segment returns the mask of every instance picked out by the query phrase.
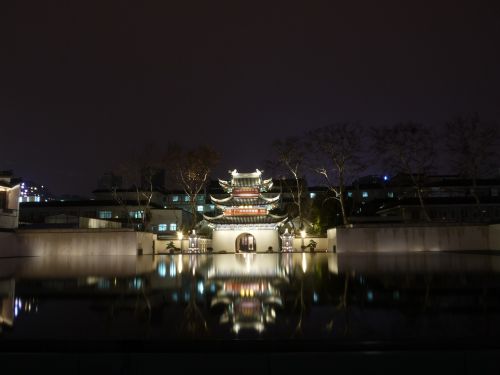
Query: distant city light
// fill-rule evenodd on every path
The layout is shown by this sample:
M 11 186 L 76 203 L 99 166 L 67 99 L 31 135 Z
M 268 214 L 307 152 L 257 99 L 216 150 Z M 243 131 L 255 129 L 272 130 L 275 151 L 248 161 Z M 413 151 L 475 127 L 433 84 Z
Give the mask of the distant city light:
M 385 175 L 384 174 L 383 179 L 384 181 L 388 181 L 389 180 L 389 176 Z

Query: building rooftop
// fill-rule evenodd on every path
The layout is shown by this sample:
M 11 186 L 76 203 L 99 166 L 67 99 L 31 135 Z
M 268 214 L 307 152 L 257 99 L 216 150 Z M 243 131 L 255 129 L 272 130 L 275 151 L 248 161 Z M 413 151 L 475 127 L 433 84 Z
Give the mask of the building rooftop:
M 122 205 L 131 206 L 138 206 L 138 200 L 127 200 L 120 203 L 114 200 L 83 200 L 67 201 L 53 200 L 55 201 L 39 202 L 21 202 L 20 205 L 21 209 L 25 208 L 60 207 L 83 207 L 106 206 L 118 206 Z M 163 208 L 163 206 L 151 202 L 149 205 L 150 208 Z M 146 206 L 147 202 L 146 200 L 141 200 L 140 205 Z

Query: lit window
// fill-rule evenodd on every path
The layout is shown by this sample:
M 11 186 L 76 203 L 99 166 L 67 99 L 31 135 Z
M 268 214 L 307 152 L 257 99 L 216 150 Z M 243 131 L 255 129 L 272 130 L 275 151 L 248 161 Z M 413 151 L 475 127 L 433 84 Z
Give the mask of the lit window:
M 312 192 L 309 194 L 311 199 L 314 199 L 316 197 L 316 193 Z
M 390 198 L 394 198 L 394 193 L 392 192 L 388 192 L 388 197 Z
M 197 207 L 197 211 L 199 212 L 203 212 L 204 210 L 204 206 L 202 205 L 198 205 Z
M 158 231 L 166 231 L 167 229 L 167 224 L 159 224 L 158 227 Z
M 368 198 L 368 192 L 364 191 L 366 192 L 362 192 L 362 197 L 364 198 Z
M 179 200 L 179 196 L 175 195 L 172 197 L 172 201 L 174 202 L 178 202 Z
M 198 195 L 197 197 L 197 201 L 199 202 L 203 202 L 204 200 L 204 196 L 202 195 Z
M 353 194 L 352 192 L 348 192 L 347 195 L 349 198 L 352 198 Z
M 176 231 L 177 229 L 177 224 L 175 223 L 171 223 L 170 226 L 170 231 Z
M 185 202 L 189 202 L 190 200 L 190 196 L 189 195 L 185 195 L 184 200 Z
M 98 213 L 98 217 L 101 219 L 108 219 L 112 218 L 112 211 L 99 211 Z
M 135 219 L 142 219 L 144 214 L 144 211 L 133 211 L 129 213 L 129 216 Z

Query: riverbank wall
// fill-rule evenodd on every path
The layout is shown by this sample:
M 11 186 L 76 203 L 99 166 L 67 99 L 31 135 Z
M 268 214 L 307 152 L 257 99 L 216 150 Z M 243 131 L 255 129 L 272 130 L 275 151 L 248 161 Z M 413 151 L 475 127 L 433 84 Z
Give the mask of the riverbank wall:
M 423 225 L 419 226 L 397 225 L 371 225 L 333 228 L 328 230 L 328 250 L 340 252 L 403 252 L 426 251 L 471 251 L 500 250 L 500 224 L 493 225 Z
M 145 255 L 154 253 L 155 234 L 124 229 L 41 229 L 39 230 L 18 230 L 14 232 L 0 232 L 0 257 L 33 256 L 66 255 Z

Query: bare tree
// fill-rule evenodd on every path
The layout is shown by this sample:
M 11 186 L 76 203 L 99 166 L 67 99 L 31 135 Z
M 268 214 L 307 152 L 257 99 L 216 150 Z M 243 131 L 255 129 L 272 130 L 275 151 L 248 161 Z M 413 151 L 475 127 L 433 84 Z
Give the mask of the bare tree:
M 342 214 L 343 224 L 345 225 L 349 224 L 346 212 L 346 204 L 345 189 L 347 181 L 364 169 L 364 165 L 362 161 L 362 142 L 363 130 L 358 124 L 350 123 L 337 123 L 314 130 L 308 134 L 308 138 L 311 143 L 311 149 L 315 149 L 315 160 L 312 161 L 312 167 L 324 180 L 328 188 L 333 194 L 333 198 L 339 202 Z
M 377 128 L 372 128 L 372 134 L 374 143 L 374 147 L 379 157 L 380 161 L 384 166 L 389 168 L 395 173 L 402 173 L 408 176 L 416 192 L 424 216 L 427 221 L 431 220 L 424 203 L 424 186 L 426 178 L 432 171 L 435 165 L 435 146 L 433 133 L 430 127 L 417 123 L 410 122 L 406 123 L 399 123 L 393 126 Z
M 189 197 L 191 212 L 193 217 L 192 228 L 195 228 L 197 221 L 197 212 L 196 208 L 198 195 L 202 192 L 205 187 L 212 170 L 219 160 L 219 154 L 209 146 L 202 145 L 190 150 L 183 150 L 178 144 L 172 144 L 168 146 L 167 158 L 167 162 L 170 166 L 177 182 Z
M 151 144 L 146 144 L 143 148 L 134 153 L 119 166 L 119 173 L 124 179 L 124 184 L 129 187 L 124 190 L 120 189 L 116 186 L 110 187 L 114 198 L 123 208 L 128 220 L 129 224 L 139 221 L 143 230 L 147 230 L 151 217 L 151 204 L 154 192 L 156 188 L 153 183 L 154 178 L 160 167 L 159 159 L 156 153 L 156 148 Z M 128 202 L 132 197 L 136 204 L 137 210 L 134 212 L 130 212 Z M 130 217 L 133 213 L 134 217 Z M 131 191 L 133 195 L 130 195 Z
M 446 131 L 445 136 L 447 149 L 452 168 L 462 177 L 471 181 L 470 193 L 475 199 L 477 204 L 481 203 L 477 194 L 477 179 L 486 175 L 497 166 L 498 156 L 498 131 L 496 126 L 481 121 L 478 114 L 470 114 L 472 115 L 458 116 L 451 120 L 446 125 Z
M 296 207 L 299 220 L 299 229 L 302 230 L 304 226 L 304 197 L 306 193 L 306 187 L 304 183 L 305 154 L 304 145 L 301 139 L 297 137 L 289 137 L 283 140 L 278 140 L 274 141 L 272 146 L 274 155 L 272 160 L 268 162 L 272 168 L 284 174 L 292 177 L 292 183 L 288 183 L 285 177 L 281 182 L 286 185 L 288 191 L 292 197 L 293 205 Z

